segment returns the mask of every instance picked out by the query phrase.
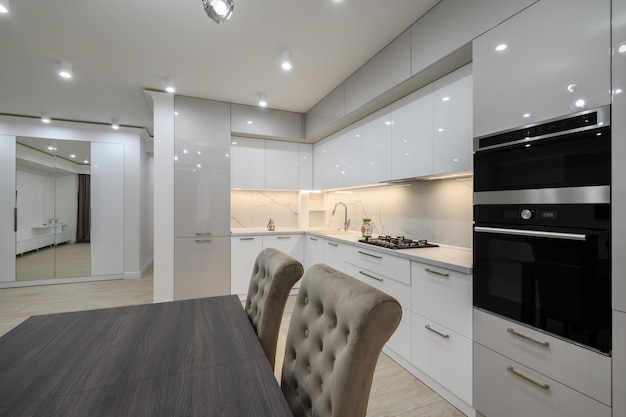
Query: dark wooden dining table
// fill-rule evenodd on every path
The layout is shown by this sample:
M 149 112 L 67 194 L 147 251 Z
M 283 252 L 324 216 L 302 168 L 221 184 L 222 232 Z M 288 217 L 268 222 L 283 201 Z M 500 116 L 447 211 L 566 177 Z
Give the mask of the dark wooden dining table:
M 38 316 L 30 318 L 0 338 L 0 416 L 13 417 L 37 416 L 46 417 L 183 417 L 225 416 L 232 417 L 292 417 L 284 396 L 237 296 L 222 296 L 207 298 Z

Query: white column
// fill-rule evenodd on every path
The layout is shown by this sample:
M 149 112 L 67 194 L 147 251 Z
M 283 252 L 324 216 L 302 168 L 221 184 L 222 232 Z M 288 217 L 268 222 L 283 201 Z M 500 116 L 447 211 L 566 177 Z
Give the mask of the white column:
M 16 259 L 16 235 L 14 227 L 14 211 L 16 199 L 16 145 L 15 136 L 0 136 L 0 282 L 15 281 L 16 275 L 15 265 Z

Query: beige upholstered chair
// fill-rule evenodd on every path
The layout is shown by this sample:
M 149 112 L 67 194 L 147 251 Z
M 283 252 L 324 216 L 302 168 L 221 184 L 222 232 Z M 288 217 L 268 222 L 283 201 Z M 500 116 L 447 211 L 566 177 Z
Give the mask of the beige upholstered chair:
M 266 248 L 259 253 L 254 264 L 245 306 L 245 310 L 256 333 L 272 369 L 274 368 L 277 344 L 281 321 L 287 298 L 294 284 L 300 279 L 304 272 L 302 264 L 294 258 L 278 250 L 271 248 Z
M 294 306 L 288 331 L 281 381 L 282 390 L 295 417 L 365 417 L 375 366 L 381 350 L 400 322 L 402 310 L 396 299 L 376 289 L 324 264 L 316 264 L 309 268 L 304 275 Z

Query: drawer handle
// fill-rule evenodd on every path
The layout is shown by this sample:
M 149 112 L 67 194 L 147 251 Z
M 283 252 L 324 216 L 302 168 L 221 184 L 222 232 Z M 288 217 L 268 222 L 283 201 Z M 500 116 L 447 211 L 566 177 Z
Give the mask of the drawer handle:
M 371 257 L 378 259 L 382 259 L 384 257 L 380 256 L 379 256 L 367 253 L 362 251 L 358 251 L 358 253 Z
M 534 380 L 527 376 L 522 374 L 515 370 L 512 366 L 507 366 L 507 371 L 524 380 L 544 390 L 548 390 L 549 389 L 549 385 L 547 384 L 543 384 Z
M 329 245 L 337 247 L 338 245 L 338 244 L 330 242 L 327 242 L 328 244 Z
M 207 233 L 195 233 L 195 236 L 211 236 L 211 233 L 209 232 Z
M 246 241 L 253 240 L 256 238 L 252 237 L 243 237 L 245 238 L 240 238 L 241 241 Z
M 546 341 L 542 342 L 530 337 L 523 334 L 517 332 L 513 329 L 511 328 L 507 328 L 507 332 L 522 339 L 530 341 L 544 347 L 548 347 L 550 343 Z
M 371 278 L 380 282 L 383 282 L 383 279 L 373 276 L 362 271 L 359 271 L 359 274 L 363 275 L 367 277 Z
M 427 324 L 426 326 L 425 324 L 425 328 L 430 331 L 440 336 L 440 337 L 448 339 L 450 337 L 449 334 L 445 334 L 438 331 L 430 327 L 431 326 Z
M 195 242 L 198 243 L 210 243 L 211 241 L 211 239 L 196 239 Z
M 434 270 L 433 270 L 429 268 L 425 268 L 425 271 L 433 274 L 448 278 L 449 277 L 449 273 L 444 273 Z
M 277 239 L 289 239 L 292 237 L 290 236 L 278 236 Z
M 310 240 L 314 241 L 318 241 L 318 239 L 317 238 L 309 237 Z

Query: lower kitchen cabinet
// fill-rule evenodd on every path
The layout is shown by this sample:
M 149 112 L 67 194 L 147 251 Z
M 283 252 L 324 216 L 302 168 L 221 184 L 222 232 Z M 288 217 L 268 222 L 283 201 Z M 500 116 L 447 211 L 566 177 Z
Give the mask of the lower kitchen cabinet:
M 304 260 L 303 264 L 305 271 L 311 266 L 318 263 L 324 263 L 324 253 L 325 239 L 316 236 L 304 235 L 303 246 L 304 256 Z
M 472 404 L 472 340 L 418 314 L 412 313 L 412 356 L 411 361 L 416 367 L 468 404 Z
M 324 251 L 324 263 L 329 266 L 339 271 L 345 271 L 344 262 L 348 245 L 335 241 L 331 240 L 325 240 Z
M 200 238 L 174 238 L 174 267 L 175 271 L 174 282 L 174 300 L 180 300 L 225 295 L 230 294 L 230 252 L 231 246 L 230 237 L 205 237 Z
M 483 415 L 487 417 L 526 417 L 530 416 L 553 417 L 611 417 L 611 408 L 575 390 L 477 343 L 474 343 L 474 385 L 476 389 L 474 393 L 474 407 Z
M 231 236 L 231 294 L 245 295 L 248 291 L 249 284 L 255 261 L 259 253 L 263 248 L 263 243 L 262 236 Z
M 263 249 L 270 247 L 281 251 L 291 256 L 303 264 L 304 252 L 304 247 L 303 243 L 304 237 L 302 234 L 283 234 L 279 235 L 263 235 Z M 300 280 L 294 284 L 293 288 L 299 288 L 300 284 Z

